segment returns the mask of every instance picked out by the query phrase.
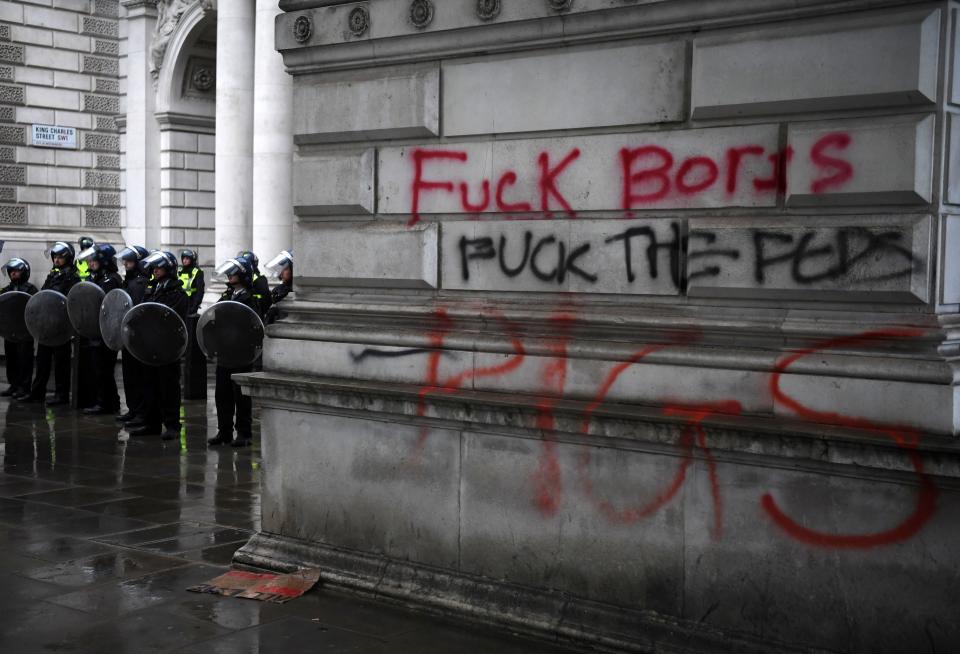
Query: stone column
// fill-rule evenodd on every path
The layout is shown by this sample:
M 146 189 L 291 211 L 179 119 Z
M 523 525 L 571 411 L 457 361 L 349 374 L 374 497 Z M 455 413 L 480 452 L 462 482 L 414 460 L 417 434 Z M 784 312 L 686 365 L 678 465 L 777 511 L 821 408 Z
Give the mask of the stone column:
M 125 128 L 126 134 L 126 220 L 122 231 L 125 241 L 134 244 L 142 244 L 148 247 L 160 247 L 160 130 L 155 115 L 155 90 L 149 69 L 150 61 L 150 47 L 157 15 L 155 0 L 122 0 L 127 12 L 127 86 Z
M 217 263 L 234 256 L 238 250 L 252 247 L 253 122 L 254 60 L 255 23 L 254 18 L 254 0 L 219 0 L 217 7 L 217 64 L 215 170 L 215 243 Z
M 285 72 L 282 57 L 274 48 L 275 16 L 281 13 L 277 0 L 257 0 L 255 64 L 253 162 L 256 173 L 253 180 L 253 250 L 265 261 L 281 250 L 293 248 L 292 237 L 293 214 L 292 207 L 292 105 L 293 81 L 291 76 Z

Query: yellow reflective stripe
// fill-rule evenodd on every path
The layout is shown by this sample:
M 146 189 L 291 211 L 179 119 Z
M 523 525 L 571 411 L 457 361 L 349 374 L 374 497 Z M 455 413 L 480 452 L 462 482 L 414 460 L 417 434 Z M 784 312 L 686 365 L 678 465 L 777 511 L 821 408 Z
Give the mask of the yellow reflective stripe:
M 198 267 L 194 267 L 190 273 L 184 273 L 181 266 L 178 276 L 183 286 L 185 292 L 188 297 L 190 297 L 198 290 L 193 287 L 193 283 L 198 273 Z
M 82 279 L 85 279 L 89 277 L 88 264 L 84 261 L 77 261 L 75 264 L 78 276 Z

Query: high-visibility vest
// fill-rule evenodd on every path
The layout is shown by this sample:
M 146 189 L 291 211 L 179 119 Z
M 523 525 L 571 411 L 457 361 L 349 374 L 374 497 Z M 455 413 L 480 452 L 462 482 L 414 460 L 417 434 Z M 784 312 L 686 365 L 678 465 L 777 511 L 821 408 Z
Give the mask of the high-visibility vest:
M 89 278 L 90 274 L 88 268 L 88 263 L 85 261 L 76 261 L 75 265 L 78 276 L 81 280 L 85 280 Z
M 251 284 L 251 289 L 253 288 L 253 284 L 260 278 L 260 274 L 254 273 Z M 253 293 L 253 297 L 257 299 L 257 300 L 261 300 L 263 297 L 263 295 L 259 293 Z
M 189 298 L 198 290 L 192 285 L 198 273 L 199 269 L 195 265 L 189 273 L 185 272 L 181 266 L 178 276 L 183 286 L 184 291 Z

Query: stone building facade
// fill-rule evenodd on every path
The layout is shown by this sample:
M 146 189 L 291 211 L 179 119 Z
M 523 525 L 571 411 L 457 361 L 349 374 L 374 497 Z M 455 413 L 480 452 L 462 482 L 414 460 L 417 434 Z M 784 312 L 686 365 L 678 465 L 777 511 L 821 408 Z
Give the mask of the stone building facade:
M 3 3 L 0 9 L 0 160 L 0 240 L 5 240 L 4 254 L 23 256 L 42 267 L 45 249 L 52 241 L 89 234 L 101 241 L 138 244 L 164 249 L 197 248 L 203 266 L 251 247 L 267 256 L 291 246 L 290 172 L 290 79 L 273 47 L 272 26 L 278 3 L 238 4 L 240 14 L 231 14 L 231 5 L 218 23 L 217 3 L 205 0 L 39 0 Z M 54 148 L 33 142 L 34 125 L 76 130 L 72 147 Z M 218 150 L 215 124 L 227 124 Z M 222 217 L 220 251 L 216 240 L 218 212 Z M 218 72 L 218 50 L 230 64 Z M 216 193 L 218 173 L 222 176 L 219 201 Z M 227 33 L 219 47 L 218 29 Z
M 262 256 L 293 245 L 297 256 L 296 296 L 266 341 L 263 371 L 239 378 L 262 408 L 264 464 L 263 531 L 238 553 L 237 562 L 280 569 L 319 564 L 326 583 L 538 635 L 634 650 L 951 651 L 960 641 L 960 557 L 955 546 L 960 505 L 960 172 L 958 3 L 947 0 L 288 0 L 124 0 L 120 3 L 41 0 L 0 5 L 3 88 L 0 207 L 5 254 L 35 251 L 67 231 L 164 247 L 197 245 L 206 264 L 252 245 Z M 79 129 L 77 150 L 37 149 L 26 142 L 33 124 L 72 125 Z
M 957 550 L 960 401 L 957 370 L 958 254 L 956 3 L 943 1 L 809 0 L 377 0 L 366 2 L 282 1 L 275 42 L 293 79 L 293 201 L 298 259 L 296 300 L 267 340 L 263 371 L 242 378 L 262 408 L 265 466 L 262 532 L 237 555 L 237 561 L 276 568 L 320 565 L 327 583 L 542 635 L 640 651 L 910 651 L 956 648 L 960 559 Z

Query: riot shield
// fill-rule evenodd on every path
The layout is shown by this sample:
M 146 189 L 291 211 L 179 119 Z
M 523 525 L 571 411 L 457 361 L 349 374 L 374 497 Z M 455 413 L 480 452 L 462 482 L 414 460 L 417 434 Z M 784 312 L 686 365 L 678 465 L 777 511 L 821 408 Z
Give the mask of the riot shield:
M 47 346 L 54 347 L 68 343 L 74 333 L 67 311 L 67 299 L 65 295 L 51 289 L 43 290 L 32 296 L 26 305 L 24 315 L 26 326 L 31 335 L 40 343 Z
M 33 339 L 26 327 L 25 318 L 25 308 L 31 296 L 27 293 L 20 291 L 9 291 L 0 295 L 0 337 L 8 341 L 22 343 L 28 342 Z
M 163 304 L 152 302 L 145 302 L 130 309 L 123 318 L 121 325 L 122 345 L 137 359 L 146 365 L 159 366 L 171 364 L 180 360 L 184 354 L 188 343 L 188 334 L 183 320 L 175 311 Z
M 118 351 L 123 348 L 122 329 L 122 321 L 126 314 L 133 306 L 133 302 L 129 294 L 124 289 L 113 289 L 105 296 L 100 308 L 99 325 L 103 342 L 111 350 Z
M 222 301 L 210 307 L 200 316 L 197 328 L 197 337 L 199 346 L 207 357 L 214 360 L 218 366 L 229 368 L 243 368 L 255 362 L 261 354 L 264 335 L 264 324 L 255 311 L 242 303 L 231 301 Z
M 99 321 L 100 308 L 105 295 L 104 291 L 96 284 L 88 281 L 82 281 L 71 288 L 67 296 L 67 310 L 70 321 L 76 331 L 83 337 L 94 340 L 101 340 Z

